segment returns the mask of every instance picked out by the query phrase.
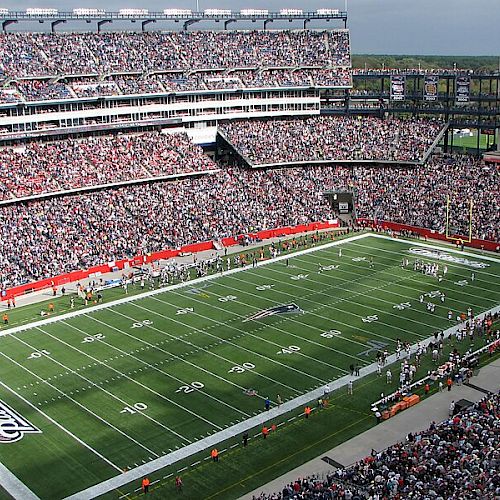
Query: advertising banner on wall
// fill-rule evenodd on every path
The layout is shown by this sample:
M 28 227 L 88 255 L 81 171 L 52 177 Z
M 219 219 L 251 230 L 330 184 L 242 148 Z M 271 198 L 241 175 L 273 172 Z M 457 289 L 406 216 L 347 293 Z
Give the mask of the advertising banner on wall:
M 405 100 L 405 76 L 401 75 L 391 75 L 391 91 L 390 96 L 391 100 L 398 101 Z
M 470 98 L 470 85 L 471 81 L 469 76 L 456 76 L 456 102 L 469 102 Z
M 424 80 L 424 84 L 423 95 L 424 101 L 437 101 L 438 97 L 438 91 L 439 77 L 434 75 L 427 75 Z

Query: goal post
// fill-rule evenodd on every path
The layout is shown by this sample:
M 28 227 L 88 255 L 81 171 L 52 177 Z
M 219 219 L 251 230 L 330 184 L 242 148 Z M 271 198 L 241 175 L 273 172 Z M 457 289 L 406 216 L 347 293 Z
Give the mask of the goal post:
M 458 226 L 457 230 L 454 230 L 454 225 L 451 219 L 451 207 L 452 203 L 449 195 L 447 196 L 446 213 L 446 239 L 454 241 L 461 241 L 465 243 L 471 243 L 472 239 L 472 224 L 473 208 L 474 204 L 472 199 L 468 199 L 467 222 L 467 227 L 461 228 Z M 464 232 L 463 229 L 467 229 L 467 236 Z

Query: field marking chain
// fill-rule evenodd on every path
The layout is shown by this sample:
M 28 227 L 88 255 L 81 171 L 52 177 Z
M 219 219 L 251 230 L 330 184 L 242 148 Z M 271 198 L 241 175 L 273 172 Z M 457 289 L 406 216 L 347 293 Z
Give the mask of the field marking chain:
M 151 364 L 146 361 L 111 344 L 102 339 L 98 339 L 97 341 L 119 352 L 125 356 L 129 357 L 153 370 L 158 372 L 170 378 L 183 385 L 188 385 L 189 383 Z M 250 415 L 211 395 L 202 389 L 197 389 L 197 392 L 237 412 L 242 414 L 248 418 Z M 66 322 L 63 323 L 82 334 L 87 335 L 83 330 Z M 137 383 L 157 394 L 153 389 L 146 385 L 138 382 L 130 378 L 135 383 Z M 181 405 L 179 405 L 174 402 L 173 404 L 179 407 L 185 411 L 190 411 Z M 164 396 L 160 395 L 162 398 L 172 402 L 170 399 Z M 207 420 L 204 420 L 208 423 L 211 423 Z M 110 366 L 105 364 L 108 368 Z M 100 364 L 104 364 L 102 361 Z M 192 415 L 196 415 L 191 412 Z M 77 350 L 81 352 L 78 348 Z

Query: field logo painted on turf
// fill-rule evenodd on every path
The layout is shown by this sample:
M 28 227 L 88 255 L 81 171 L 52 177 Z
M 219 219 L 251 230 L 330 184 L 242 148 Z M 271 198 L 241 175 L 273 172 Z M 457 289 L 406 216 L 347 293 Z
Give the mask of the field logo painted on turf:
M 413 247 L 408 250 L 408 252 L 421 257 L 441 260 L 452 263 L 465 265 L 465 266 L 477 269 L 483 269 L 491 266 L 487 263 L 475 261 L 460 257 L 456 257 L 447 253 L 438 250 L 434 250 L 423 248 Z
M 294 303 L 282 305 L 277 306 L 258 312 L 247 318 L 242 321 L 245 322 L 253 320 L 259 320 L 268 317 L 276 315 L 285 314 L 299 314 L 304 312 L 299 306 Z
M 383 342 L 375 340 L 371 340 L 367 342 L 367 345 L 371 347 L 368 349 L 362 352 L 358 353 L 358 356 L 364 356 L 368 357 L 374 353 L 378 351 L 382 350 L 388 346 L 388 343 Z
M 25 434 L 32 433 L 40 433 L 42 432 L 5 403 L 0 400 L 0 444 L 16 442 L 23 438 Z

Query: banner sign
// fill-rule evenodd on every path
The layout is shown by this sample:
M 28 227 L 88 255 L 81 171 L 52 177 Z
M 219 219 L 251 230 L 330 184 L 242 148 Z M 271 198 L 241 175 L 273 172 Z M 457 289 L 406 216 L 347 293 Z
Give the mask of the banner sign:
M 405 76 L 401 75 L 391 75 L 391 87 L 390 98 L 391 100 L 400 101 L 405 100 Z
M 434 75 L 427 75 L 424 80 L 424 84 L 423 95 L 424 101 L 437 101 L 438 97 L 438 91 L 439 77 Z
M 470 76 L 456 76 L 456 102 L 469 102 L 470 98 Z

